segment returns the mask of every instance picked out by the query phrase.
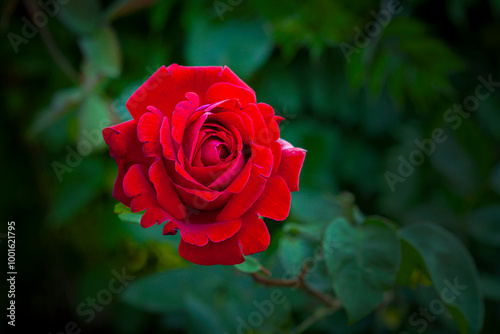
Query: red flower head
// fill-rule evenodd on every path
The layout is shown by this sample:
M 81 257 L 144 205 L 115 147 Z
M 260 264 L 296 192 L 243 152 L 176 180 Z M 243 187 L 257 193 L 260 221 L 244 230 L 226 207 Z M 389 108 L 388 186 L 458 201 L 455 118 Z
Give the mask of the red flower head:
M 261 216 L 283 221 L 290 211 L 291 191 L 297 191 L 300 172 L 306 152 L 281 139 L 278 124 L 283 118 L 276 116 L 272 107 L 263 103 L 257 103 L 254 91 L 240 79 L 227 67 L 185 67 L 175 64 L 158 69 L 131 97 L 125 105 L 134 119 L 102 130 L 103 135 L 118 166 L 118 174 L 112 196 L 136 212 L 146 210 L 140 223 L 145 228 L 165 222 L 162 234 L 174 234 L 179 230 L 181 234 L 179 252 L 182 257 L 194 263 L 204 265 L 231 265 L 244 262 L 243 256 L 266 250 L 270 241 L 269 232 Z

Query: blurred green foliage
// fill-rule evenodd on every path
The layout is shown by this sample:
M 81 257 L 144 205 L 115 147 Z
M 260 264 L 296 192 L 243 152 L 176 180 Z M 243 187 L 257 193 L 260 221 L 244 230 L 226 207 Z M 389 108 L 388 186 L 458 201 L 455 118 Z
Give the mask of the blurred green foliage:
M 2 3 L 2 127 L 2 172 L 4 220 L 16 220 L 18 282 L 18 321 L 36 323 L 39 331 L 60 332 L 72 320 L 85 332 L 132 333 L 235 333 L 250 325 L 256 333 L 280 333 L 302 328 L 308 333 L 452 333 L 462 331 L 497 333 L 500 310 L 500 95 L 497 86 L 486 87 L 479 77 L 500 81 L 500 4 L 497 0 L 421 1 L 401 2 L 397 14 L 387 14 L 391 1 L 276 0 L 164 1 L 113 0 L 27 1 L 8 0 Z M 273 311 L 257 326 L 251 325 L 253 312 L 265 306 L 274 289 L 255 284 L 247 274 L 240 274 L 233 268 L 192 266 L 177 255 L 178 236 L 163 237 L 159 228 L 142 229 L 135 224 L 138 218 L 122 207 L 110 196 L 117 170 L 99 132 L 106 126 L 131 118 L 123 105 L 132 92 L 160 66 L 173 63 L 185 65 L 227 65 L 256 90 L 258 101 L 268 103 L 286 120 L 281 124 L 282 137 L 308 152 L 301 177 L 301 191 L 293 194 L 291 215 L 284 225 L 268 221 L 273 240 L 268 250 L 239 268 L 241 272 L 261 271 L 260 264 L 272 269 L 273 276 L 299 272 L 301 263 L 320 245 L 340 245 L 339 255 L 320 262 L 307 278 L 314 287 L 348 301 L 344 310 L 331 314 L 302 292 L 281 289 L 283 303 L 273 303 Z M 108 304 L 94 309 L 95 319 L 87 322 L 77 307 L 97 295 L 122 268 L 136 279 Z M 455 276 L 468 287 L 434 321 L 417 313 L 443 299 L 442 291 Z M 482 83 L 481 93 L 491 93 L 469 113 L 468 103 Z M 422 149 L 416 142 L 429 142 L 436 129 L 443 129 L 445 140 Z M 387 216 L 396 224 L 380 218 L 365 218 L 363 213 Z M 350 289 L 356 279 L 361 290 L 355 297 Z M 463 113 L 446 113 L 456 105 L 466 108 Z M 379 27 L 378 34 L 369 31 L 376 21 Z M 399 178 L 387 179 L 388 171 Z M 360 267 L 359 257 L 367 259 Z

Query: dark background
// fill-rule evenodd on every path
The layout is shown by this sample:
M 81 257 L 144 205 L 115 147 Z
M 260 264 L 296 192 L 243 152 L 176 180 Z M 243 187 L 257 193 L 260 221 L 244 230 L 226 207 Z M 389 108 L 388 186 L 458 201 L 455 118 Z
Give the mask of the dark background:
M 401 3 L 397 15 L 364 43 L 360 33 L 388 3 L 384 1 L 264 1 L 72 1 L 45 9 L 33 1 L 2 1 L 1 75 L 2 216 L 4 223 L 16 221 L 16 325 L 31 325 L 39 332 L 59 333 L 73 319 L 82 331 L 96 333 L 176 333 L 235 332 L 237 323 L 219 319 L 220 313 L 211 310 L 211 304 L 230 304 L 236 314 L 248 314 L 228 293 L 218 293 L 215 287 L 222 281 L 255 297 L 269 292 L 227 269 L 216 267 L 195 275 L 192 288 L 174 293 L 182 277 L 173 277 L 169 286 L 158 287 L 172 292 L 170 306 L 160 315 L 155 307 L 138 306 L 116 293 L 91 322 L 77 310 L 78 306 L 107 287 L 115 269 L 140 278 L 151 273 L 190 265 L 177 255 L 176 237 L 163 238 L 159 230 L 146 230 L 120 222 L 113 210 L 116 201 L 110 196 L 117 169 L 99 135 L 102 126 L 130 119 L 124 107 L 127 97 L 161 65 L 227 65 L 256 91 L 258 101 L 272 105 L 277 113 L 287 119 L 281 128 L 283 138 L 308 151 L 301 177 L 301 191 L 294 195 L 290 221 L 302 222 L 329 210 L 327 202 L 343 190 L 352 193 L 363 213 L 383 215 L 402 225 L 431 222 L 442 226 L 460 238 L 471 253 L 480 273 L 487 308 L 483 333 L 497 333 L 500 314 L 500 92 L 497 87 L 470 115 L 446 120 L 447 110 L 473 96 L 480 76 L 499 82 L 500 2 L 493 0 L 430 1 L 422 0 Z M 348 326 L 343 312 L 324 319 L 307 332 L 396 333 L 406 328 L 408 316 L 422 304 L 410 296 L 387 305 L 354 326 Z M 420 148 L 414 142 L 429 139 L 436 128 L 442 128 L 447 137 L 401 182 L 395 183 L 393 192 L 386 179 L 387 171 L 398 175 L 399 156 L 406 160 Z M 310 311 L 309 305 L 298 300 L 293 309 L 283 308 L 255 333 L 283 333 Z M 443 319 L 430 323 L 426 333 L 455 332 Z M 280 224 L 269 223 L 274 240 L 280 238 Z M 345 57 L 346 43 L 357 51 Z M 6 239 L 1 238 L 2 254 L 7 254 Z M 40 26 L 28 27 L 34 14 Z M 74 155 L 86 146 L 91 153 Z

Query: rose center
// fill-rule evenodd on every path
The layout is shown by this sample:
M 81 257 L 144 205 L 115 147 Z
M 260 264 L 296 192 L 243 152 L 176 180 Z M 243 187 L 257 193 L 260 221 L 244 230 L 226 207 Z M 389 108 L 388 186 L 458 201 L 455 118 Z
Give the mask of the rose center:
M 228 149 L 226 144 L 219 138 L 212 136 L 203 143 L 201 147 L 201 160 L 204 166 L 209 166 L 214 165 L 222 161 L 228 157 L 230 153 Z

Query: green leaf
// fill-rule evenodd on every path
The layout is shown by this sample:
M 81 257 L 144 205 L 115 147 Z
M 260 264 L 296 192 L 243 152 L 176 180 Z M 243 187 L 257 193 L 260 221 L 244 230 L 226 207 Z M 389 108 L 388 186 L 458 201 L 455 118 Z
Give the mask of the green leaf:
M 103 98 L 103 97 L 97 94 L 90 94 L 84 101 L 79 111 L 78 118 L 79 116 L 79 122 L 78 145 L 82 145 L 82 150 L 92 151 L 102 149 L 106 147 L 102 134 L 102 130 L 107 126 L 111 125 L 109 105 Z M 83 146 L 87 146 L 84 149 Z
M 400 231 L 400 237 L 415 249 L 422 258 L 435 290 L 441 298 L 459 326 L 461 333 L 478 333 L 482 326 L 484 314 L 484 306 L 477 270 L 470 254 L 460 241 L 453 235 L 439 226 L 431 224 L 420 224 L 406 227 Z
M 400 248 L 395 229 L 384 221 L 372 219 L 366 221 L 363 225 L 354 227 L 343 218 L 337 218 L 327 228 L 323 245 L 324 249 L 330 254 L 326 260 L 327 267 L 330 274 L 335 292 L 347 311 L 350 324 L 364 317 L 376 308 L 384 298 L 383 292 L 392 286 L 395 280 L 400 261 Z
M 283 225 L 283 232 L 296 236 L 301 235 L 299 236 L 305 237 L 312 240 L 320 240 L 322 234 L 325 227 L 324 224 L 316 223 L 299 224 L 297 223 L 290 222 Z
M 184 301 L 189 320 L 188 325 L 190 333 L 197 333 L 218 334 L 223 333 L 225 329 L 222 324 L 221 318 L 217 311 L 213 309 L 212 305 L 201 299 L 192 293 L 187 292 L 184 297 Z
M 328 221 L 337 216 L 342 215 L 342 208 L 333 195 L 328 193 L 322 193 L 305 189 L 301 189 L 300 193 L 295 191 L 292 195 L 291 214 L 299 220 L 309 222 L 324 221 Z
M 112 78 L 119 76 L 121 69 L 122 62 L 120 46 L 115 32 L 111 27 L 107 26 L 97 30 L 91 34 L 83 36 L 80 40 L 80 47 L 93 72 L 99 73 Z
M 134 213 L 131 212 L 130 208 L 121 203 L 117 203 L 114 209 L 114 213 L 118 214 L 118 218 L 122 221 L 128 223 L 136 224 L 140 224 L 140 221 L 142 216 L 144 212 Z
M 283 267 L 286 272 L 293 276 L 298 275 L 302 268 L 304 259 L 308 253 L 308 247 L 305 240 L 297 237 L 288 235 L 284 235 L 279 241 L 278 251 L 278 256 Z
M 263 332 L 272 332 L 267 330 L 268 324 L 275 325 L 287 319 L 288 312 L 282 303 L 288 302 L 289 297 L 285 297 L 284 291 L 280 298 L 282 302 L 270 305 L 270 297 L 275 289 L 266 289 L 247 277 L 234 275 L 234 269 L 230 266 L 192 266 L 184 268 L 166 271 L 140 278 L 131 282 L 120 296 L 122 301 L 139 309 L 160 314 L 166 314 L 176 311 L 188 316 L 193 333 L 216 333 L 233 332 L 240 324 L 238 317 L 247 321 L 248 315 L 255 311 L 259 311 L 261 306 L 266 308 L 264 320 L 261 324 Z M 208 326 L 207 330 L 202 330 L 204 325 Z M 272 310 L 268 313 L 268 309 Z
M 28 137 L 33 138 L 48 127 L 56 122 L 72 111 L 75 110 L 82 101 L 83 95 L 80 88 L 67 88 L 59 91 L 53 95 L 49 106 L 40 113 L 35 119 L 28 132 Z
M 468 224 L 469 231 L 472 237 L 482 242 L 482 243 L 496 247 L 500 246 L 500 205 L 492 205 L 480 209 L 472 213 L 470 218 Z
M 402 259 L 396 278 L 396 283 L 404 286 L 406 285 L 415 288 L 419 285 L 428 286 L 432 284 L 430 280 L 427 272 L 422 258 L 416 250 L 409 244 L 405 240 L 400 240 L 401 252 L 401 259 Z
M 193 21 L 189 26 L 188 36 L 185 49 L 186 58 L 189 65 L 200 66 L 218 65 L 219 66 L 226 65 L 241 78 L 247 78 L 255 72 L 258 68 L 264 64 L 270 55 L 273 47 L 272 40 L 264 31 L 264 24 L 261 20 L 241 21 L 228 21 L 218 24 L 211 24 L 204 20 L 201 19 Z
M 129 304 L 151 312 L 165 313 L 184 309 L 184 295 L 188 292 L 198 295 L 206 294 L 203 286 L 208 287 L 212 286 L 219 280 L 218 275 L 213 267 L 192 267 L 187 269 L 176 269 L 154 274 L 137 280 L 131 283 L 124 291 L 122 295 L 122 300 Z M 199 283 L 202 278 L 203 284 Z
M 242 272 L 247 273 L 252 273 L 259 272 L 262 268 L 262 266 L 260 262 L 255 258 L 250 256 L 246 256 L 244 262 L 240 264 L 234 265 L 235 268 Z

